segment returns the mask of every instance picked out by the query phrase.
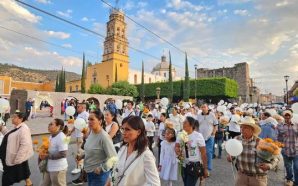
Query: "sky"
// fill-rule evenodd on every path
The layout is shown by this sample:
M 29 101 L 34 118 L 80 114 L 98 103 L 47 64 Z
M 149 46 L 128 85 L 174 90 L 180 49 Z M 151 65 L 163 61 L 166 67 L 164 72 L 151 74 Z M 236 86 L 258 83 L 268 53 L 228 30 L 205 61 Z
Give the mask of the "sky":
M 158 38 L 130 20 L 126 18 L 128 42 L 131 47 L 141 50 L 151 55 L 145 55 L 129 48 L 130 68 L 141 69 L 141 62 L 144 61 L 146 71 L 150 72 L 153 66 L 160 62 L 159 58 L 164 54 L 168 57 L 168 52 L 171 51 L 172 61 L 180 76 L 184 76 L 185 55 L 183 51 L 187 52 L 189 61 L 190 75 L 194 78 L 194 65 L 198 64 L 198 68 L 211 68 L 232 67 L 235 63 L 247 62 L 250 67 L 250 75 L 263 93 L 271 93 L 281 95 L 285 86 L 284 75 L 290 75 L 289 88 L 298 78 L 298 26 L 297 22 L 298 12 L 298 1 L 294 0 L 146 0 L 120 0 L 117 6 L 131 18 L 141 24 L 180 49 L 178 50 L 162 40 Z M 85 52 L 86 59 L 92 63 L 101 62 L 103 51 L 103 38 L 68 24 L 11 0 L 0 0 L 0 62 L 38 69 L 59 69 L 63 68 L 80 74 L 82 65 L 82 56 Z M 106 24 L 111 9 L 100 0 L 22 0 L 22 1 L 94 31 L 102 35 L 106 35 Z M 106 0 L 110 4 L 115 6 L 115 0 Z

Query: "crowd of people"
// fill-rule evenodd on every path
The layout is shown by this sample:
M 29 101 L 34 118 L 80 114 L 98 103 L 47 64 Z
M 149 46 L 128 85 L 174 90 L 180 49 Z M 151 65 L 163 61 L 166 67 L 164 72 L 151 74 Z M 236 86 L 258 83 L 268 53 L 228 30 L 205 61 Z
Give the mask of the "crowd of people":
M 105 105 L 103 111 L 98 108 L 90 109 L 85 102 L 75 103 L 76 110 L 75 119 L 82 118 L 89 126 L 83 130 L 72 127 L 61 119 L 56 118 L 49 124 L 48 129 L 50 133 L 48 153 L 40 154 L 38 162 L 47 162 L 43 176 L 42 185 L 65 186 L 66 182 L 68 144 L 65 139 L 74 133 L 76 144 L 76 159 L 77 165 L 72 174 L 79 174 L 77 179 L 72 181 L 72 185 L 82 185 L 85 181 L 90 186 L 122 185 L 127 186 L 147 185 L 158 186 L 162 182 L 169 186 L 177 182 L 180 174 L 185 186 L 203 185 L 206 179 L 212 179 L 213 162 L 214 158 L 222 159 L 223 149 L 228 139 L 236 139 L 242 143 L 243 149 L 240 155 L 236 156 L 227 155 L 227 161 L 232 162 L 237 172 L 235 186 L 268 186 L 268 171 L 277 169 L 278 162 L 283 158 L 286 173 L 285 184 L 298 186 L 298 123 L 292 120 L 293 112 L 289 109 L 273 108 L 243 107 L 232 104 L 228 106 L 202 104 L 184 105 L 173 104 L 165 108 L 155 104 L 143 104 L 136 105 L 131 101 L 127 101 L 122 109 L 117 108 L 116 103 L 112 100 Z M 30 131 L 24 122 L 26 114 L 18 113 L 12 116 L 15 128 L 9 132 L 5 126 L 0 126 L 0 131 L 5 135 L 0 149 L 0 157 L 3 164 L 3 171 L 2 185 L 6 186 L 26 179 L 26 185 L 31 185 L 28 159 L 33 155 Z M 281 155 L 263 163 L 258 160 L 256 149 L 261 139 L 269 138 L 283 144 Z M 15 143 L 11 143 L 10 138 L 15 138 Z

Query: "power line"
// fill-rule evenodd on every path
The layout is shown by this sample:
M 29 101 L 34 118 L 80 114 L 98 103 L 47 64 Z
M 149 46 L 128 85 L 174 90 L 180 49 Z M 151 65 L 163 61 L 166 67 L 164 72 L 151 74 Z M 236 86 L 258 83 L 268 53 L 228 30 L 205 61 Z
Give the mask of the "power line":
M 46 41 L 36 37 L 26 34 L 22 33 L 12 29 L 4 27 L 5 26 L 0 25 L 0 28 L 5 30 L 8 31 L 12 32 L 31 39 L 50 45 L 61 48 L 65 50 L 67 50 L 73 52 L 73 53 L 82 55 L 83 51 L 78 51 L 71 49 L 68 48 L 54 43 Z M 95 58 L 97 58 L 93 56 L 88 54 L 87 56 Z

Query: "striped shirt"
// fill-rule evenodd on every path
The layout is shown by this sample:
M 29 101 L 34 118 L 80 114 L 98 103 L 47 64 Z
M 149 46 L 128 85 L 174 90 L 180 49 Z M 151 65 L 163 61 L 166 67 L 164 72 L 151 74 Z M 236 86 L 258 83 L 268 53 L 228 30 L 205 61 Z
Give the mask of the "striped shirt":
M 239 171 L 245 174 L 252 174 L 261 175 L 265 175 L 269 172 L 267 171 L 265 172 L 258 167 L 257 156 L 256 148 L 258 143 L 259 138 L 258 138 L 254 136 L 250 139 L 249 140 L 245 140 L 241 137 L 243 136 L 237 136 L 236 139 L 241 141 L 243 146 L 243 150 L 241 154 L 238 157 L 237 155 L 236 161 L 238 168 Z M 270 169 L 276 165 L 278 161 L 277 159 L 273 159 L 270 163 L 266 164 L 269 165 Z
M 298 155 L 298 124 L 294 124 L 292 123 L 289 125 L 285 123 L 281 123 L 283 124 L 278 125 L 277 129 L 278 133 L 278 141 L 284 144 L 284 148 L 282 149 L 282 153 L 289 157 L 294 157 Z

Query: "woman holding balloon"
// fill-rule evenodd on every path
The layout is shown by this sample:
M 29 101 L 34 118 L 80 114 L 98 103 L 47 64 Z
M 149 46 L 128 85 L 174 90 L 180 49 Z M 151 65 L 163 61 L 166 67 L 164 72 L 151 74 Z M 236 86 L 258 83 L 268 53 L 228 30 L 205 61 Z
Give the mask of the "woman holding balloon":
M 276 166 L 279 160 L 273 159 L 267 163 L 259 163 L 255 160 L 257 160 L 256 148 L 260 139 L 258 136 L 261 132 L 261 128 L 257 125 L 252 117 L 246 117 L 241 120 L 240 124 L 241 128 L 241 135 L 236 137 L 228 141 L 226 145 L 226 149 L 229 155 L 228 155 L 227 159 L 230 163 L 234 159 L 236 159 L 236 163 L 238 171 L 236 179 L 236 186 L 255 186 L 253 185 L 262 186 L 267 186 L 267 174 L 269 170 Z

